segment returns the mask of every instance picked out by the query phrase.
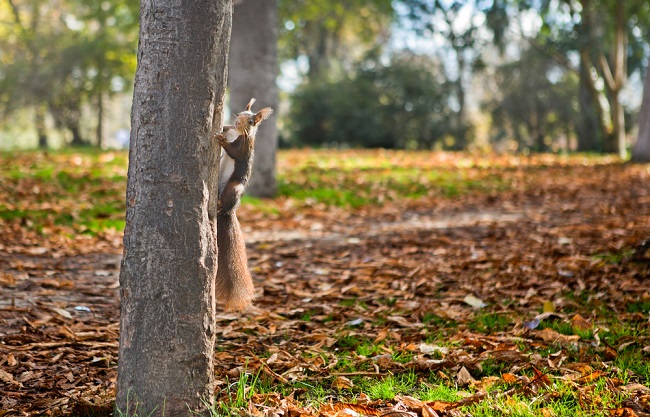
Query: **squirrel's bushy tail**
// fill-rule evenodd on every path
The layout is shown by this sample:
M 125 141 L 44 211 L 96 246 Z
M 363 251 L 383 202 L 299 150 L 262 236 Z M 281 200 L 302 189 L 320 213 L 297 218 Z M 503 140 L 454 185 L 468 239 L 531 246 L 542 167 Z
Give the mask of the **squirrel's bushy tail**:
M 245 242 L 235 212 L 231 211 L 226 213 L 218 213 L 217 218 L 217 230 L 218 264 L 216 283 L 216 296 L 218 301 L 222 302 L 227 310 L 242 310 L 250 304 L 254 296 L 254 288 L 251 276 L 248 269 Z

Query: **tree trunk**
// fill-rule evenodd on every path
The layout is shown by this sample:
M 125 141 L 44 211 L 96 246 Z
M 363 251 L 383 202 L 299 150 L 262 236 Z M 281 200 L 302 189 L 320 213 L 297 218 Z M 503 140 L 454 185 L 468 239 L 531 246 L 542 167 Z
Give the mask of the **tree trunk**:
M 230 50 L 229 71 L 230 112 L 241 112 L 252 96 L 257 99 L 256 105 L 262 107 L 271 107 L 277 111 L 278 97 L 276 82 L 277 72 L 277 0 L 241 0 L 236 2 L 233 17 L 232 41 Z M 256 136 L 254 163 L 253 173 L 247 191 L 251 195 L 258 197 L 272 197 L 276 191 L 276 153 L 278 142 L 276 125 L 277 115 L 264 124 Z
M 617 0 L 616 11 L 615 42 L 611 57 L 611 67 L 604 55 L 600 54 L 600 68 L 606 83 L 610 105 L 610 112 L 612 123 L 612 135 L 606 138 L 605 152 L 618 153 L 622 159 L 626 157 L 626 144 L 624 110 L 623 106 L 620 100 L 620 93 L 627 81 L 627 33 L 625 13 L 624 0 Z
M 455 138 L 452 150 L 463 150 L 467 145 L 467 130 L 466 103 L 463 79 L 463 75 L 466 70 L 466 62 L 463 53 L 464 52 L 463 48 L 455 48 L 455 52 L 458 66 L 458 73 L 457 78 L 454 82 L 456 89 L 456 94 L 459 108 L 456 117 Z
M 611 118 L 612 116 L 613 129 L 611 137 L 611 144 L 610 148 L 612 153 L 618 153 L 623 160 L 626 156 L 626 136 L 625 127 L 624 108 L 620 100 L 620 91 L 615 91 L 611 101 Z
M 97 146 L 100 150 L 103 146 L 103 114 L 104 110 L 103 101 L 103 94 L 100 90 L 97 97 L 98 101 L 97 116 L 96 134 Z
M 87 145 L 87 143 L 83 138 L 81 135 L 80 130 L 79 124 L 77 121 L 77 123 L 69 125 L 68 128 L 70 131 L 72 135 L 72 140 L 70 144 L 73 146 L 83 146 Z
M 38 147 L 42 149 L 48 149 L 48 143 L 46 130 L 45 119 L 46 111 L 44 105 L 35 105 L 35 125 L 37 133 L 38 141 Z
M 311 45 L 307 48 L 308 68 L 307 77 L 310 83 L 321 81 L 328 76 L 330 67 L 328 57 L 328 41 L 331 33 L 322 21 L 314 21 L 305 23 L 312 33 L 311 37 L 315 39 L 315 45 Z
M 596 102 L 597 98 L 593 93 L 593 89 L 590 85 L 593 83 L 590 72 L 590 66 L 581 59 L 580 66 L 580 71 L 579 92 L 578 99 L 580 112 L 576 121 L 577 145 L 578 152 L 591 152 L 600 150 L 599 142 L 601 144 L 601 138 L 605 132 L 602 132 L 602 127 L 599 121 L 599 117 Z M 585 52 L 580 55 L 582 56 L 588 52 Z
M 650 63 L 649 61 L 644 82 L 643 95 L 642 103 L 639 115 L 639 120 L 638 135 L 636 143 L 632 151 L 632 161 L 637 162 L 650 162 Z
M 204 416 L 213 400 L 213 363 L 215 304 L 214 284 L 217 262 L 215 210 L 217 181 L 216 144 L 210 138 L 214 115 L 220 115 L 223 110 L 232 14 L 232 0 L 203 1 L 199 0 L 142 0 L 140 11 L 140 39 L 133 102 L 127 192 L 126 226 L 124 236 L 124 250 L 120 273 L 121 315 L 116 408 L 127 415 L 188 416 L 192 411 Z M 220 131 L 221 120 L 214 120 Z

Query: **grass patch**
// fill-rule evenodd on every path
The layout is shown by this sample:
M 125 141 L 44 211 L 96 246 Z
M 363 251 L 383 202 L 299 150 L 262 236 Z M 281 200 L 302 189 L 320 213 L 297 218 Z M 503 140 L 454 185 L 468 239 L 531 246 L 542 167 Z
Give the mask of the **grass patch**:
M 488 313 L 484 313 L 475 316 L 473 320 L 468 323 L 468 328 L 473 331 L 488 334 L 505 331 L 512 324 L 512 320 L 507 314 Z
M 414 373 L 407 373 L 399 375 L 390 375 L 377 380 L 368 381 L 364 381 L 361 386 L 362 390 L 372 399 L 375 400 L 379 399 L 388 400 L 393 399 L 396 395 L 405 394 L 414 390 L 416 384 L 417 378 Z

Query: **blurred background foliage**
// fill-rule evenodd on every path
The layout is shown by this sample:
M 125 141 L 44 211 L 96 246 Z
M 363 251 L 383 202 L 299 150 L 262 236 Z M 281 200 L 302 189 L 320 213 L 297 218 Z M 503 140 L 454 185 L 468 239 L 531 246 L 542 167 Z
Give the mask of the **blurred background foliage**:
M 479 0 L 457 1 L 429 0 L 279 0 L 278 32 L 279 85 L 282 99 L 278 122 L 281 147 L 376 147 L 406 149 L 493 149 L 520 152 L 577 151 L 623 153 L 634 140 L 649 54 L 650 3 L 645 0 Z M 127 0 L 0 0 L 0 147 L 123 146 L 128 142 L 130 100 L 136 66 L 139 3 Z

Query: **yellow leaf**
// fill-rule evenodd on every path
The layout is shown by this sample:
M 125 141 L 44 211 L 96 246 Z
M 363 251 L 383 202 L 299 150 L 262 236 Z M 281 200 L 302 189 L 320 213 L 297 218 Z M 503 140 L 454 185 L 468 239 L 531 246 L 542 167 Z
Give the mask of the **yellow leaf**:
M 551 301 L 545 301 L 543 305 L 543 312 L 546 313 L 550 313 L 555 311 L 553 302 Z

